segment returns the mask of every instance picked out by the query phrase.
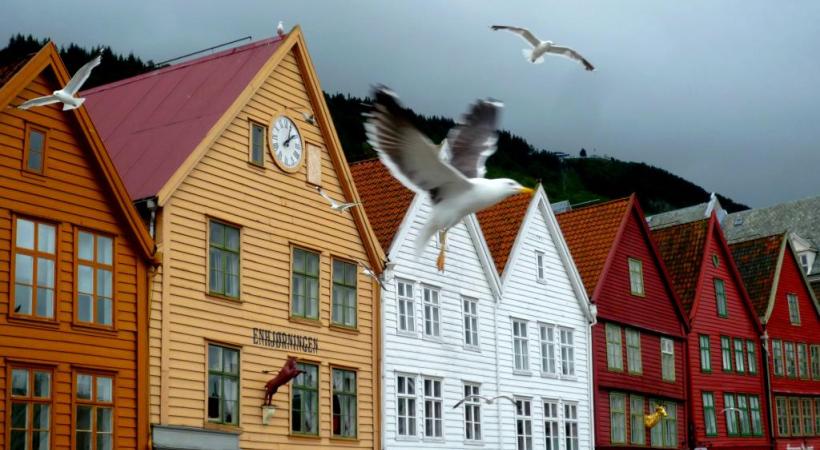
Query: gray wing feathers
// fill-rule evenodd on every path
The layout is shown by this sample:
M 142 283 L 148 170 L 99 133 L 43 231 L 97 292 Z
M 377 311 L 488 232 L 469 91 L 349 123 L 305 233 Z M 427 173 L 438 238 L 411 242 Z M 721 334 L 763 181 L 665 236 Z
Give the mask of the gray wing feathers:
M 462 119 L 462 123 L 452 129 L 447 139 L 447 145 L 449 152 L 451 165 L 453 166 L 468 178 L 476 178 L 483 177 L 486 172 L 485 164 L 487 159 L 496 151 L 497 137 L 496 129 L 501 103 L 491 100 L 480 100 L 472 105 L 469 111 Z
M 76 94 L 89 77 L 92 70 L 101 63 L 101 55 L 98 56 L 81 67 L 73 76 L 69 81 L 63 90 L 72 96 Z
M 494 25 L 490 28 L 495 31 L 501 30 L 505 30 L 517 34 L 523 38 L 527 42 L 534 47 L 535 47 L 541 44 L 541 41 L 536 37 L 528 30 L 524 28 L 518 27 L 499 25 Z
M 50 95 L 31 99 L 25 102 L 18 106 L 18 109 L 26 110 L 32 107 L 38 106 L 42 106 L 60 102 L 61 101 L 54 96 Z
M 551 53 L 566 57 L 581 63 L 586 70 L 590 71 L 594 70 L 594 66 L 579 53 L 573 49 L 568 47 L 563 46 L 559 46 L 553 45 L 547 51 Z

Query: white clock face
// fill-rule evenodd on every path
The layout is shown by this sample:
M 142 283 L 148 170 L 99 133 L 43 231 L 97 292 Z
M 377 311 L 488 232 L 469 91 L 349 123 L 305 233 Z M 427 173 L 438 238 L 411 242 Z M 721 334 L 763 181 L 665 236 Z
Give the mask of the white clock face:
M 299 166 L 302 160 L 303 150 L 303 145 L 301 137 L 298 130 L 295 125 L 288 117 L 280 116 L 274 122 L 272 126 L 271 137 L 271 148 L 278 163 L 286 169 L 294 169 Z

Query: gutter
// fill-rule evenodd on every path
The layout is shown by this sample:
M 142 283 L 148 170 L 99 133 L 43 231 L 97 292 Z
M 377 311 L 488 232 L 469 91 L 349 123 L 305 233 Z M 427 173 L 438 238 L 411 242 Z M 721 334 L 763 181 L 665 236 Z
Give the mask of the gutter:
M 763 374 L 765 394 L 766 393 L 768 418 L 767 423 L 770 433 L 770 449 L 775 450 L 776 448 L 775 432 L 774 423 L 774 407 L 772 395 L 771 379 L 771 375 L 769 371 L 769 347 L 768 345 L 769 337 L 766 329 L 761 337 L 763 356 L 762 360 L 764 367 Z

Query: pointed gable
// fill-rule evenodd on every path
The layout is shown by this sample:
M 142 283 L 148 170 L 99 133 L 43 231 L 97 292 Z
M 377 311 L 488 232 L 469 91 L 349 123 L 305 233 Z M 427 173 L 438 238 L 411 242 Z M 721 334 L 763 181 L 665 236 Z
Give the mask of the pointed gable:
M 499 274 L 503 274 L 513 247 L 515 243 L 533 196 L 532 194 L 526 193 L 512 196 L 493 206 L 477 213 L 477 217 Z
M 377 159 L 371 159 L 351 164 L 350 169 L 364 208 L 371 226 L 377 238 L 385 252 L 389 251 L 393 241 L 415 196 L 414 192 L 404 186 L 390 174 L 388 169 Z
M 765 317 L 776 280 L 779 265 L 785 247 L 786 239 L 784 234 L 778 234 L 734 243 L 729 246 L 743 280 L 758 317 Z
M 687 313 L 691 313 L 691 309 L 695 299 L 697 288 L 697 283 L 701 268 L 708 230 L 709 219 L 697 221 L 660 229 L 653 230 L 653 235 L 659 251 L 665 263 L 673 285 L 682 304 Z

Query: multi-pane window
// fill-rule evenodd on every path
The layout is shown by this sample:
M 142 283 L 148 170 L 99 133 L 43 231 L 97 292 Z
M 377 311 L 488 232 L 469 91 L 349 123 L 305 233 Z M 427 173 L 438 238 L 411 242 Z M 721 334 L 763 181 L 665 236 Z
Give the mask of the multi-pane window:
M 816 344 L 812 344 L 810 348 L 811 358 L 811 366 L 812 378 L 815 380 L 820 380 L 820 345 Z
M 12 312 L 15 315 L 33 316 L 48 319 L 54 319 L 55 262 L 56 258 L 56 229 L 53 225 L 17 217 L 14 246 L 14 306 Z
M 789 315 L 790 323 L 794 325 L 801 325 L 798 299 L 798 297 L 794 294 L 787 294 L 787 298 L 789 311 Z
M 733 341 L 734 348 L 734 352 L 735 360 L 734 360 L 736 372 L 741 373 L 745 373 L 745 359 L 743 350 L 744 346 L 744 343 L 742 339 L 735 338 Z
M 572 329 L 560 328 L 560 335 L 561 359 L 561 372 L 562 376 L 575 376 L 574 353 L 574 337 Z
M 799 378 L 804 379 L 809 378 L 808 367 L 808 357 L 807 344 L 803 343 L 796 344 L 797 349 L 798 363 L 798 374 Z
M 464 399 L 465 439 L 469 441 L 481 441 L 482 437 L 481 422 L 481 399 L 476 396 L 480 396 L 480 385 L 471 383 L 464 383 Z
M 777 397 L 776 400 L 777 430 L 779 436 L 789 436 L 788 404 L 787 399 L 783 397 Z
M 397 413 L 398 436 L 412 437 L 416 435 L 416 424 L 417 420 L 416 405 L 416 382 L 414 377 L 410 376 L 399 375 L 397 378 Z
M 517 446 L 517 450 L 533 450 L 532 429 L 532 418 L 531 401 L 528 399 L 515 399 L 516 413 L 516 424 Z
M 751 430 L 749 416 L 748 406 L 747 401 L 747 396 L 738 394 L 736 397 L 736 403 L 737 411 L 739 416 L 740 434 L 745 436 L 751 434 Z
M 732 357 L 731 342 L 730 338 L 725 336 L 721 336 L 722 369 L 725 371 L 732 371 Z
M 625 429 L 626 425 L 625 406 L 625 395 L 620 393 L 610 393 L 610 417 L 611 439 L 612 444 L 626 444 L 626 434 Z
M 546 450 L 560 450 L 560 445 L 559 410 L 559 404 L 554 401 L 550 400 L 544 402 L 544 420 L 545 440 Z
M 291 314 L 296 317 L 311 319 L 319 319 L 319 254 L 298 248 L 293 248 L 292 273 L 292 284 L 291 288 L 292 300 L 292 305 Z
M 239 298 L 240 258 L 240 232 L 239 228 L 215 221 L 210 221 L 209 226 L 210 231 L 209 242 L 209 293 L 234 298 Z
M 715 279 L 714 284 L 718 316 L 723 317 L 728 317 L 728 310 L 726 294 L 725 289 L 725 284 L 723 280 L 719 279 Z
M 297 363 L 297 368 L 301 371 L 292 382 L 291 412 L 291 428 L 292 432 L 302 434 L 318 434 L 318 406 L 319 402 L 318 395 L 318 365 L 305 363 Z
M 791 436 L 797 436 L 804 435 L 801 428 L 802 424 L 800 413 L 800 398 L 789 398 L 789 413 L 791 425 Z
M 536 261 L 537 277 L 537 281 L 541 282 L 545 282 L 545 256 L 543 252 L 536 251 Z
M 724 410 L 725 414 L 727 435 L 731 436 L 735 436 L 739 434 L 738 411 L 735 402 L 735 398 L 733 394 L 724 394 Z
M 99 235 L 84 231 L 79 231 L 77 249 L 78 257 L 77 274 L 78 308 L 77 317 L 78 321 L 108 326 L 113 325 L 113 239 L 107 236 Z
M 676 378 L 675 369 L 674 341 L 672 339 L 660 337 L 661 351 L 662 373 L 662 379 L 666 381 L 675 381 Z
M 820 397 L 815 397 L 814 402 L 815 425 L 815 431 L 819 436 L 820 434 Z
M 660 422 L 650 431 L 651 446 L 656 447 L 669 447 L 678 448 L 677 433 L 677 407 L 676 403 L 670 402 L 665 402 L 652 401 L 649 408 L 654 411 L 657 405 L 663 405 L 668 415 L 662 418 Z
M 783 376 L 785 373 L 784 367 L 783 352 L 782 341 L 774 339 L 776 340 L 772 340 L 772 353 L 773 361 L 774 375 L 779 376 Z
M 645 439 L 644 412 L 644 397 L 634 395 L 630 395 L 630 443 L 638 445 L 645 445 Z
M 11 371 L 10 396 L 11 404 L 10 425 L 9 448 L 23 450 L 43 450 L 51 448 L 50 444 L 51 430 L 51 385 L 52 375 L 50 371 L 29 368 L 13 367 Z
M 630 280 L 630 290 L 633 295 L 644 295 L 644 282 L 642 268 L 642 263 L 640 260 L 629 258 L 628 260 Z
M 642 373 L 641 345 L 641 338 L 640 334 L 637 330 L 626 328 L 625 331 L 627 354 L 627 368 L 629 373 L 638 374 Z
M 801 399 L 802 404 L 802 408 L 803 430 L 805 436 L 810 436 L 814 434 L 814 425 L 812 415 L 812 399 L 806 398 Z
M 748 398 L 751 421 L 752 434 L 756 436 L 762 436 L 763 433 L 762 428 L 762 419 L 760 407 L 760 401 L 758 396 L 751 396 L 751 394 Z
M 700 353 L 700 366 L 702 372 L 711 372 L 711 362 L 710 343 L 710 339 L 708 335 L 699 335 Z
M 424 318 L 424 335 L 432 337 L 440 337 L 440 314 L 439 291 L 436 289 L 429 287 L 423 287 L 423 294 Z
M 24 170 L 42 174 L 44 169 L 44 156 L 46 144 L 46 131 L 28 127 L 27 133 Z
M 401 281 L 397 281 L 398 301 L 398 327 L 400 331 L 411 332 L 415 333 L 415 312 L 414 289 L 412 283 Z
M 527 321 L 519 320 L 512 320 L 513 332 L 514 366 L 515 370 L 529 370 L 528 357 Z
M 207 408 L 208 420 L 212 422 L 237 425 L 239 416 L 239 350 L 209 343 L 208 348 L 208 401 Z
M 250 125 L 251 131 L 250 160 L 253 164 L 260 165 L 264 164 L 265 131 L 265 127 L 252 121 Z
M 466 346 L 478 348 L 479 346 L 478 333 L 478 303 L 475 299 L 463 298 L 463 313 L 464 335 L 464 342 Z
M 440 379 L 427 378 L 423 378 L 424 414 L 424 436 L 428 438 L 442 438 L 443 434 L 443 410 L 442 383 Z
M 333 264 L 332 310 L 332 324 L 341 325 L 347 327 L 355 327 L 357 323 L 357 264 L 334 259 Z
M 540 334 L 542 373 L 549 375 L 557 375 L 556 357 L 555 353 L 556 341 L 556 328 L 551 325 L 541 324 L 539 328 Z
M 790 342 L 785 342 L 785 353 L 786 369 L 786 373 L 788 377 L 792 378 L 796 377 L 796 361 L 795 348 L 794 343 Z
M 751 374 L 756 374 L 757 372 L 756 348 L 755 344 L 752 340 L 746 340 L 746 346 L 748 365 L 748 372 Z
M 356 372 L 348 370 L 338 369 L 332 369 L 332 383 L 333 391 L 332 396 L 333 419 L 332 423 L 333 431 L 333 436 L 344 437 L 356 437 L 357 433 L 357 391 Z
M 75 450 L 113 450 L 114 446 L 113 437 L 114 406 L 113 395 L 113 377 L 95 374 L 77 373 L 75 380 L 75 396 L 76 402 L 75 425 Z
M 717 436 L 716 412 L 715 409 L 713 392 L 703 392 L 702 394 L 703 410 L 706 436 Z
M 621 334 L 621 327 L 613 324 L 607 323 L 605 329 L 606 333 L 607 351 L 607 361 L 608 369 L 613 370 L 623 370 L 623 360 Z
M 564 406 L 565 440 L 565 450 L 579 450 L 579 440 L 578 421 L 577 404 L 573 403 L 565 403 Z

